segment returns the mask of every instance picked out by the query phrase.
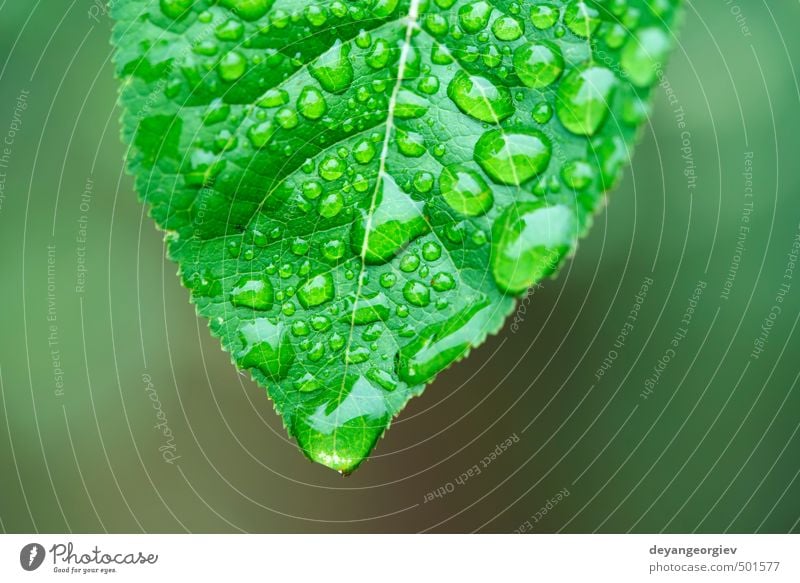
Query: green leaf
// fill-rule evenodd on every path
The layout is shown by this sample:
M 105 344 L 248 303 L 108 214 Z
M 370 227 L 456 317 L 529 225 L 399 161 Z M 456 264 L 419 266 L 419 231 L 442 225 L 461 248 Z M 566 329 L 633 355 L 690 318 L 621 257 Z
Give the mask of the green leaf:
M 167 238 L 168 250 L 197 309 L 235 362 L 268 391 L 288 430 L 308 457 L 341 472 L 351 472 L 367 457 L 396 414 L 437 375 L 497 331 L 527 288 L 553 273 L 572 251 L 619 175 L 648 109 L 649 97 L 671 45 L 679 0 L 531 1 L 399 0 L 118 0 L 113 3 L 116 72 L 122 80 L 123 131 L 138 192 Z

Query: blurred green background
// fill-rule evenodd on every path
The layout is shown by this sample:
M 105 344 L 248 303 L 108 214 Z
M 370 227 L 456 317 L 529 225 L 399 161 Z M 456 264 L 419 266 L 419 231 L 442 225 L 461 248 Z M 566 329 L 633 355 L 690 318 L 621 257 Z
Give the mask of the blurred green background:
M 799 231 L 800 91 L 794 65 L 800 54 L 798 2 L 686 2 L 685 27 L 631 169 L 571 264 L 532 294 L 505 331 L 442 376 L 409 406 L 361 469 L 347 479 L 306 461 L 287 437 L 264 392 L 235 370 L 193 312 L 169 262 L 164 261 L 162 239 L 135 199 L 131 179 L 124 174 L 109 38 L 111 23 L 100 0 L 0 0 L 0 206 L 3 275 L 0 281 L 0 527 L 7 532 L 181 532 L 185 531 L 328 532 L 438 531 L 443 532 L 800 532 L 800 398 L 797 324 L 800 316 L 800 274 L 792 254 Z M 481 461 L 509 437 L 512 445 L 489 464 Z M 481 473 L 457 480 L 477 464 Z

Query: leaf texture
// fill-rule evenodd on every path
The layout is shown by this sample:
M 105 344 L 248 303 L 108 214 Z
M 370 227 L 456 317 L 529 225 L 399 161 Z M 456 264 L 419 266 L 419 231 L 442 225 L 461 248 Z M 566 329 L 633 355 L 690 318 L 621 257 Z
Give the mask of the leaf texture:
M 649 99 L 672 45 L 679 0 L 630 0 L 529 2 L 444 0 L 118 0 L 113 3 L 115 63 L 122 84 L 123 138 L 130 147 L 129 165 L 142 200 L 167 238 L 169 254 L 198 311 L 234 362 L 267 390 L 288 431 L 310 459 L 347 474 L 367 457 L 396 414 L 442 371 L 500 329 L 521 293 L 557 271 L 618 179 L 640 126 L 647 119 Z

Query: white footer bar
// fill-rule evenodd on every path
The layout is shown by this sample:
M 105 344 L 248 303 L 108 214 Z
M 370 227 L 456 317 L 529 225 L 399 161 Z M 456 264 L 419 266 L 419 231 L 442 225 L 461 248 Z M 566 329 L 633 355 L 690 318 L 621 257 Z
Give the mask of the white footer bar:
M 407 582 L 411 576 L 414 582 L 529 581 L 611 581 L 615 583 L 651 581 L 740 581 L 800 582 L 800 537 L 790 535 L 436 535 L 29 535 L 0 535 L 0 582 L 63 580 L 80 581 L 186 581 L 191 576 L 205 582 L 224 577 L 227 581 L 243 581 L 237 578 L 257 576 L 259 580 L 341 582 Z

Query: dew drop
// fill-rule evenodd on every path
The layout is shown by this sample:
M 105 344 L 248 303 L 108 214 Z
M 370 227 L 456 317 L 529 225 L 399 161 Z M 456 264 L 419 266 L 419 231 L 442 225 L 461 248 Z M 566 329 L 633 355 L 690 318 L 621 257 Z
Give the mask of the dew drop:
M 530 15 L 533 25 L 540 30 L 550 29 L 558 20 L 559 16 L 559 11 L 557 7 L 551 4 L 545 3 L 547 4 L 539 4 L 532 6 Z
M 401 348 L 396 357 L 396 370 L 400 379 L 413 386 L 421 385 L 429 381 L 452 363 L 464 357 L 472 344 L 476 343 L 488 333 L 492 315 L 492 310 L 488 301 L 483 299 L 473 303 L 456 315 L 444 321 L 431 324 L 419 331 L 414 340 Z
M 387 391 L 394 391 L 397 387 L 397 383 L 389 372 L 382 369 L 372 368 L 366 373 L 366 377 L 382 388 Z
M 419 267 L 420 261 L 419 257 L 415 254 L 411 253 L 404 256 L 401 260 L 399 266 L 402 272 L 409 273 L 415 271 Z
M 487 26 L 492 12 L 492 6 L 484 0 L 480 0 L 463 6 L 459 9 L 458 16 L 460 28 L 465 32 L 473 34 L 481 31 Z
M 160 0 L 160 7 L 163 14 L 168 17 L 174 19 L 184 18 L 188 13 L 188 10 L 192 7 L 196 0 Z
M 409 303 L 415 306 L 422 307 L 429 305 L 430 301 L 430 289 L 424 284 L 418 281 L 412 281 L 407 282 L 403 289 L 403 296 Z
M 442 172 L 439 179 L 440 190 L 445 200 L 453 210 L 467 216 L 477 216 L 486 213 L 491 207 L 493 203 L 493 196 L 489 187 L 481 176 L 473 170 L 462 166 L 453 165 L 445 168 Z
M 427 261 L 436 261 L 441 257 L 442 249 L 440 245 L 434 241 L 427 241 L 422 247 L 422 254 L 423 258 Z
M 394 115 L 400 119 L 412 119 L 422 117 L 426 112 L 429 105 L 427 100 L 413 92 L 406 89 L 400 89 L 397 95 Z
M 320 84 L 325 90 L 331 93 L 340 93 L 346 90 L 352 83 L 354 76 L 353 66 L 349 58 L 350 45 L 343 44 L 341 40 L 337 40 L 332 47 L 309 66 L 310 73 Z
M 589 63 L 583 66 L 571 70 L 560 83 L 557 94 L 556 105 L 556 112 L 559 119 L 566 129 L 575 134 L 591 136 L 596 133 L 608 116 L 610 100 L 617 83 L 614 73 L 607 68 Z
M 261 107 L 268 108 L 275 108 L 287 104 L 289 100 L 289 94 L 284 90 L 276 88 L 269 88 L 256 103 Z
M 265 278 L 250 278 L 246 277 L 239 280 L 232 290 L 230 296 L 231 301 L 235 306 L 246 307 L 259 310 L 267 310 L 273 305 L 273 288 L 269 280 Z
M 671 48 L 671 43 L 667 34 L 663 29 L 656 27 L 648 27 L 637 31 L 636 35 L 630 38 L 623 48 L 620 63 L 631 82 L 638 87 L 647 87 L 655 81 Z
M 239 52 L 231 51 L 224 56 L 219 63 L 218 67 L 218 71 L 221 79 L 228 82 L 232 82 L 237 80 L 245 73 L 247 64 L 246 60 Z
M 432 280 L 432 285 L 433 289 L 440 292 L 449 291 L 455 287 L 455 280 L 451 274 L 443 272 L 435 274 Z
M 240 336 L 245 347 L 236 354 L 240 365 L 245 368 L 256 368 L 272 380 L 279 380 L 285 377 L 294 360 L 294 351 L 283 326 L 279 324 L 275 324 L 265 318 L 258 318 L 243 325 L 240 332 Z
M 347 323 L 352 322 L 357 325 L 362 325 L 369 324 L 380 321 L 386 321 L 390 315 L 390 304 L 388 298 L 381 292 L 374 296 L 368 298 L 363 296 L 356 301 L 351 312 L 342 317 L 342 321 Z
M 342 177 L 346 169 L 346 165 L 341 159 L 333 157 L 328 157 L 323 160 L 319 168 L 319 175 L 324 179 L 328 181 L 333 181 Z
M 250 127 L 247 133 L 248 138 L 253 146 L 256 148 L 262 148 L 268 144 L 277 129 L 271 121 L 265 121 Z
M 510 16 L 501 16 L 500 18 L 496 19 L 492 25 L 492 32 L 497 39 L 503 41 L 513 41 L 518 39 L 524 34 L 524 24 L 519 20 Z
M 306 372 L 301 378 L 296 381 L 295 386 L 298 391 L 306 393 L 317 391 L 323 387 L 322 383 L 315 375 L 310 372 Z
M 333 262 L 337 262 L 344 256 L 346 249 L 346 244 L 341 240 L 335 238 L 324 243 L 322 247 L 322 253 L 324 258 L 328 261 Z
M 492 241 L 491 264 L 494 280 L 500 289 L 511 294 L 519 294 L 545 277 L 553 273 L 569 250 L 576 237 L 577 225 L 574 213 L 570 208 L 562 205 L 549 206 L 543 203 L 532 202 L 512 204 L 495 222 L 492 228 Z
M 491 130 L 480 137 L 475 146 L 474 153 L 474 159 L 489 176 L 497 183 L 519 185 L 544 171 L 548 166 L 551 156 L 551 147 L 548 138 L 538 130 L 521 131 L 506 133 L 499 130 Z
M 354 253 L 363 257 L 367 263 L 376 264 L 384 263 L 394 257 L 409 243 L 429 230 L 428 225 L 422 213 L 423 203 L 414 201 L 400 189 L 393 177 L 385 173 L 380 180 L 380 191 L 376 198 L 375 206 L 370 217 L 368 211 L 362 211 L 362 218 L 353 227 L 351 243 Z
M 573 1 L 567 6 L 564 17 L 564 22 L 568 29 L 578 36 L 585 38 L 590 37 L 596 30 L 601 23 L 600 15 L 598 10 L 588 2 L 582 1 Z
M 563 58 L 560 50 L 555 44 L 545 41 L 532 42 L 522 45 L 515 50 L 513 57 L 514 68 L 521 81 L 527 86 L 533 88 L 542 88 L 551 85 L 562 73 L 564 66 Z
M 396 132 L 396 144 L 399 150 L 404 156 L 416 158 L 421 156 L 426 152 L 425 141 L 424 137 L 420 134 L 416 132 L 402 130 L 398 128 Z
M 535 121 L 540 124 L 545 124 L 551 120 L 553 113 L 553 109 L 551 105 L 546 101 L 542 101 L 537 104 L 534 108 L 532 112 L 532 116 Z
M 314 87 L 308 86 L 302 89 L 298 98 L 297 105 L 299 113 L 310 120 L 316 120 L 322 117 L 327 112 L 327 104 L 323 95 L 319 90 Z
M 233 12 L 237 15 L 246 20 L 250 21 L 259 19 L 266 14 L 272 4 L 272 0 L 220 0 L 220 4 Z
M 458 107 L 462 112 L 481 121 L 493 123 L 498 123 L 512 115 L 514 110 L 510 92 L 506 87 L 498 87 L 486 78 L 475 75 L 470 75 L 459 69 L 448 86 L 447 91 L 448 96 Z
M 320 202 L 319 207 L 319 214 L 325 218 L 332 218 L 338 215 L 341 211 L 344 204 L 344 200 L 342 196 L 338 191 L 334 191 L 325 196 Z
M 595 174 L 594 168 L 590 164 L 583 160 L 573 160 L 564 164 L 561 171 L 561 176 L 567 186 L 577 191 L 583 190 L 589 186 L 594 178 Z
M 315 276 L 306 281 L 297 291 L 297 299 L 304 308 L 314 307 L 325 303 L 333 299 L 334 295 L 334 284 L 333 279 L 330 273 L 323 273 Z

